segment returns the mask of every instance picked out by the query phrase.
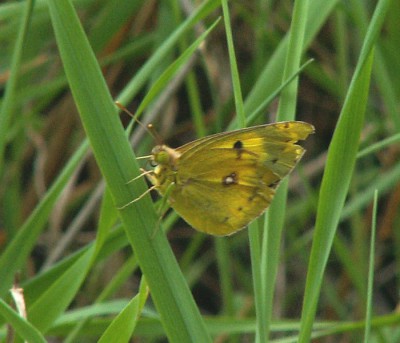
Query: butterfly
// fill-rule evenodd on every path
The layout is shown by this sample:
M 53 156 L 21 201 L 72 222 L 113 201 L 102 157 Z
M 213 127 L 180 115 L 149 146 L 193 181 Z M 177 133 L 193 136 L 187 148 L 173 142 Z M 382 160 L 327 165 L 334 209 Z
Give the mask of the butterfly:
M 168 203 L 183 219 L 195 229 L 208 234 L 220 236 L 232 234 L 245 227 L 264 212 L 270 204 L 282 179 L 292 171 L 305 152 L 304 148 L 296 144 L 298 140 L 304 140 L 315 131 L 311 124 L 298 121 L 287 121 L 250 127 L 229 132 L 220 133 L 204 137 L 174 149 L 164 145 L 158 145 L 153 148 L 150 160 L 155 169 L 144 172 L 153 186 L 162 196 L 167 196 Z

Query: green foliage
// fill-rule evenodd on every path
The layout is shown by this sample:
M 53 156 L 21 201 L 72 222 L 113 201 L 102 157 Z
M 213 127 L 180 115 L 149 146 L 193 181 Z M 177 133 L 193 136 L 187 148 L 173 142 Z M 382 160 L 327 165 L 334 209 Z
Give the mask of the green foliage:
M 179 1 L 160 2 L 85 0 L 32 1 L 0 3 L 0 69 L 3 92 L 0 104 L 0 338 L 42 342 L 54 336 L 64 342 L 90 341 L 113 342 L 143 341 L 202 342 L 214 340 L 232 342 L 252 341 L 309 342 L 313 337 L 329 341 L 399 342 L 399 316 L 396 312 L 400 265 L 399 204 L 400 65 L 398 57 L 400 3 L 388 0 L 340 2 L 336 0 L 258 1 L 204 1 L 197 7 L 184 9 Z M 160 217 L 163 205 L 151 200 L 143 176 L 129 182 L 151 166 L 134 156 L 148 155 L 155 141 L 124 113 L 119 116 L 113 99 L 132 109 L 143 123 L 153 123 L 163 140 L 175 147 L 205 134 L 276 120 L 301 120 L 313 123 L 317 132 L 304 143 L 308 151 L 298 168 L 279 191 L 266 215 L 235 236 L 220 238 L 207 237 L 192 230 L 171 211 Z M 19 317 L 9 290 L 14 285 L 22 287 L 28 318 Z M 120 208 L 138 198 L 131 206 Z

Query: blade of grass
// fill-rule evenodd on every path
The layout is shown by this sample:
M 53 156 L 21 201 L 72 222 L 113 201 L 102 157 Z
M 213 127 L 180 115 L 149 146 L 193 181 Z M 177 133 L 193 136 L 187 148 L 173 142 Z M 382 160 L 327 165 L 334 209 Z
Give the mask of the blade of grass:
M 120 268 L 111 281 L 107 284 L 106 288 L 102 290 L 101 294 L 98 296 L 94 302 L 94 306 L 103 302 L 112 295 L 115 294 L 116 290 L 120 288 L 138 268 L 138 265 L 135 257 L 133 256 L 125 262 L 125 264 Z M 76 342 L 79 338 L 79 334 L 87 325 L 92 318 L 88 317 L 78 321 L 75 327 L 70 331 L 68 335 L 64 340 L 65 343 L 71 343 Z
M 70 2 L 64 0 L 48 2 L 53 26 L 66 74 L 84 127 L 92 146 L 96 160 L 106 181 L 115 204 L 120 207 L 144 192 L 146 188 L 143 179 L 135 183 L 135 188 L 126 185 L 139 170 L 116 112 L 115 107 L 103 78 L 99 67 Z M 205 325 L 194 302 L 189 289 L 179 269 L 178 265 L 162 230 L 158 230 L 154 236 L 154 230 L 157 226 L 157 216 L 148 195 L 140 201 L 120 211 L 120 215 L 130 242 L 138 259 L 141 268 L 149 284 L 154 302 L 160 314 L 163 325 L 170 342 L 210 341 Z
M 371 329 L 372 309 L 373 291 L 374 270 L 375 262 L 375 243 L 376 233 L 377 211 L 378 193 L 376 189 L 374 194 L 374 198 L 372 214 L 372 221 L 371 234 L 370 249 L 369 264 L 368 281 L 367 292 L 368 296 L 367 297 L 366 316 L 365 321 L 364 342 L 366 343 L 370 342 L 369 338 Z
M 230 66 L 235 103 L 236 117 L 239 121 L 238 127 L 241 128 L 245 127 L 246 123 L 245 113 L 244 111 L 242 93 L 241 89 L 238 69 L 236 59 L 233 41 L 232 34 L 228 4 L 226 0 L 221 1 L 222 6 L 228 47 Z
M 269 96 L 251 113 L 247 116 L 247 124 L 250 124 L 254 122 L 262 113 L 266 108 L 273 100 L 275 98 L 283 91 L 283 89 L 287 87 L 294 79 L 298 77 L 298 76 L 308 65 L 314 61 L 312 58 L 305 63 L 293 74 L 282 82 L 282 84 Z
M 95 244 L 91 242 L 87 245 L 76 252 L 70 255 L 40 274 L 22 284 L 26 300 L 29 304 L 34 302 L 45 293 L 47 289 L 63 275 L 67 269 L 69 269 L 90 249 L 92 249 Z M 121 227 L 119 227 L 112 232 L 103 246 L 100 252 L 97 252 L 96 257 L 97 257 L 96 262 L 102 261 L 109 256 L 127 246 L 126 236 Z
M 373 74 L 380 95 L 387 108 L 387 112 L 390 116 L 395 127 L 397 133 L 400 129 L 400 116 L 398 104 L 398 97 L 395 90 L 396 86 L 390 76 L 392 72 L 392 66 L 384 60 L 382 52 L 382 48 L 379 44 L 375 53 L 375 58 Z M 354 21 L 356 21 L 362 35 L 364 34 L 369 23 L 368 14 L 368 7 L 365 3 L 357 1 L 349 1 L 349 4 L 354 15 Z
M 326 265 L 334 236 L 347 193 L 354 166 L 358 143 L 364 116 L 369 86 L 369 79 L 373 56 L 371 52 L 368 60 L 354 77 L 328 152 L 326 166 L 320 192 L 314 236 L 308 270 L 302 316 L 302 329 L 300 333 L 300 342 L 308 342 L 310 337 L 324 270 Z
M 15 331 L 15 333 L 22 337 L 25 341 L 35 343 L 43 343 L 47 342 L 46 340 L 39 331 L 33 325 L 23 318 L 1 299 L 0 300 L 0 314 L 10 325 Z
M 398 183 L 400 179 L 400 164 L 396 164 L 394 168 L 386 172 L 382 173 L 382 177 L 378 178 L 369 186 L 363 190 L 362 194 L 359 194 L 352 198 L 345 206 L 341 215 L 341 221 L 348 219 L 351 215 L 357 211 L 366 207 L 370 204 L 373 199 L 375 188 L 382 194 L 389 193 Z
M 159 94 L 161 90 L 163 90 L 169 81 L 175 76 L 177 72 L 188 60 L 196 51 L 201 43 L 205 40 L 208 35 L 215 27 L 219 23 L 220 19 L 218 19 L 203 33 L 178 57 L 160 76 L 154 83 L 142 101 L 135 113 L 135 116 L 139 116 L 148 105 L 153 101 L 157 94 Z
M 268 342 L 272 317 L 274 292 L 279 261 L 282 232 L 284 227 L 288 186 L 288 179 L 282 181 L 282 183 L 276 193 L 275 198 L 268 211 L 265 219 L 264 228 L 264 236 L 262 241 L 260 277 L 261 285 L 261 293 L 259 301 L 262 301 L 263 308 L 260 314 L 260 318 L 257 318 L 258 323 L 257 330 L 257 342 Z M 287 79 L 299 69 L 301 57 L 304 50 L 304 39 L 309 9 L 309 2 L 297 0 L 294 5 L 285 65 L 282 82 Z M 296 77 L 287 87 L 283 89 L 280 98 L 277 116 L 277 121 L 294 119 L 297 99 L 298 77 Z
M 15 107 L 19 102 L 16 96 L 17 84 L 24 46 L 26 37 L 30 23 L 33 6 L 34 1 L 30 0 L 25 3 L 24 11 L 22 16 L 20 30 L 17 37 L 15 48 L 12 58 L 10 70 L 10 76 L 5 88 L 4 95 L 0 112 L 0 179 L 3 173 L 4 155 L 7 142 L 7 134 L 11 121 L 11 117 L 14 113 Z
M 280 44 L 275 50 L 274 53 L 265 66 L 258 79 L 247 98 L 244 104 L 245 113 L 251 113 L 263 102 L 265 98 L 271 94 L 282 81 L 286 52 L 288 41 L 288 37 L 285 37 Z M 304 40 L 303 49 L 306 49 L 311 43 L 317 33 L 339 1 L 337 0 L 311 0 L 309 11 L 307 18 L 306 30 Z
M 144 306 L 148 296 L 148 291 L 147 284 L 144 277 L 142 277 L 141 283 L 139 288 L 139 292 L 119 314 L 112 322 L 104 333 L 100 338 L 98 342 L 100 343 L 115 342 L 129 342 L 131 338 L 133 332 L 135 328 Z
M 120 2 L 106 2 L 102 8 L 101 12 L 97 17 L 96 23 L 92 27 L 89 37 L 93 50 L 96 52 L 107 49 L 107 45 L 118 33 L 127 22 L 131 16 L 135 15 L 143 4 L 143 2 L 139 0 L 132 0 L 134 1 Z M 112 18 L 109 17 L 111 13 Z
M 360 151 L 357 155 L 357 159 L 364 157 L 369 154 L 376 152 L 385 148 L 400 141 L 400 133 L 398 133 L 394 135 L 374 144 Z
M 169 37 L 147 61 L 145 65 L 138 72 L 125 88 L 118 98 L 118 101 L 124 104 L 128 103 L 134 95 L 138 93 L 140 89 L 148 79 L 151 74 L 157 67 L 178 41 L 181 36 L 191 27 L 213 11 L 219 5 L 219 1 L 215 0 L 209 0 L 202 3 L 184 23 L 178 27 L 176 31 L 172 33 Z
M 44 333 L 51 326 L 61 313 L 63 313 L 72 301 L 81 285 L 89 269 L 90 263 L 95 250 L 93 246 L 81 256 L 39 297 L 35 301 L 29 308 L 28 317 L 33 324 Z
M 361 130 L 364 120 L 365 111 L 368 95 L 370 77 L 373 58 L 373 46 L 380 30 L 390 1 L 380 1 L 377 5 L 375 12 L 369 27 L 355 72 L 329 148 L 324 175 L 322 181 L 319 199 L 314 237 L 307 276 L 305 294 L 303 304 L 299 342 L 309 342 L 313 323 L 315 316 L 320 289 L 325 268 L 336 230 L 344 204 L 353 171 L 356 158 Z
M 72 174 L 86 152 L 88 147 L 88 142 L 82 144 L 76 152 L 71 158 L 67 165 L 54 183 L 21 228 L 19 229 L 17 234 L 0 257 L 0 280 L 2 280 L 0 284 L 0 295 L 4 296 L 5 292 L 9 289 L 13 281 L 16 272 L 20 269 L 36 243 L 39 235 L 45 227 L 51 211 L 61 192 Z
M 228 48 L 229 60 L 235 102 L 236 118 L 239 118 L 239 127 L 241 128 L 245 127 L 246 123 L 245 114 L 243 110 L 243 101 L 240 81 L 233 39 L 228 3 L 226 0 L 221 1 L 223 13 L 225 31 Z M 219 269 L 221 284 L 221 289 L 223 293 L 222 297 L 223 303 L 224 313 L 229 314 L 233 314 L 233 296 L 232 282 L 229 280 L 232 280 L 231 269 L 228 261 L 230 261 L 229 252 L 229 243 L 219 238 L 215 238 L 214 240 Z

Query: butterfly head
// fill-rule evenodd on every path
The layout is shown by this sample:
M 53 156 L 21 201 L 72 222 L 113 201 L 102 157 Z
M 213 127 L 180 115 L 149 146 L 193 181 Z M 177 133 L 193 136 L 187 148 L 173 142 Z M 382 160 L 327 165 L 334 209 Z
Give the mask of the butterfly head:
M 154 165 L 160 165 L 170 167 L 173 171 L 175 168 L 178 160 L 181 155 L 179 152 L 165 145 L 156 145 L 152 150 L 152 155 L 151 160 Z
M 170 184 L 175 182 L 178 166 L 177 166 L 181 153 L 165 145 L 156 145 L 152 150 L 151 159 L 151 163 L 154 168 L 153 172 L 147 176 L 149 179 L 156 188 L 161 194 L 165 193 Z

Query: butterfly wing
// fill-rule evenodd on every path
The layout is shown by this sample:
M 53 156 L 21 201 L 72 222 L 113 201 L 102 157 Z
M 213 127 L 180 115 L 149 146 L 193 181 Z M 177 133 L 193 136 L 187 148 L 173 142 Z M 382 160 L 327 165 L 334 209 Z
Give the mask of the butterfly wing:
M 299 140 L 305 139 L 314 130 L 311 124 L 300 122 L 283 122 L 272 124 L 257 126 L 245 129 L 209 136 L 185 145 L 177 150 L 181 155 L 178 161 L 175 186 L 171 192 L 169 199 L 171 206 L 191 225 L 198 230 L 211 234 L 220 235 L 225 235 L 233 233 L 244 227 L 251 221 L 263 213 L 270 203 L 277 187 L 280 182 L 294 167 L 304 153 L 304 149 L 295 143 Z

